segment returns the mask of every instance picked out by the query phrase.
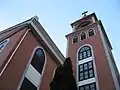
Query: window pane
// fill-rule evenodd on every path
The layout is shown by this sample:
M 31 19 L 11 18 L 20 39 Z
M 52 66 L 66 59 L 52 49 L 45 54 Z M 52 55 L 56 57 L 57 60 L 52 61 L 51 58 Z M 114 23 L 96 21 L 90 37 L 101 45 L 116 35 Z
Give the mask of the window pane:
M 93 70 L 89 70 L 89 77 L 93 77 Z
M 84 75 L 86 80 L 88 77 L 88 71 L 85 71 Z
M 84 70 L 87 70 L 88 68 L 87 64 L 88 63 L 84 64 Z
M 85 88 L 85 90 L 90 90 L 89 87 L 89 85 L 86 85 Z
M 79 87 L 79 90 L 84 90 L 84 87 Z
M 94 83 L 90 85 L 90 89 L 92 90 L 96 90 L 94 89 L 96 88 Z
M 83 73 L 80 73 L 80 76 L 83 76 Z
M 87 50 L 87 56 L 90 57 L 91 55 L 90 50 Z
M 83 73 L 80 73 L 79 80 L 80 81 L 84 79 L 83 77 Z
M 95 83 L 91 83 L 86 85 L 80 86 L 79 85 L 79 90 L 96 90 L 96 88 Z
M 88 62 L 88 65 L 92 65 L 92 62 Z
M 20 89 L 21 90 L 37 90 L 37 87 L 33 84 L 26 78 L 24 78 L 24 80 Z
M 89 62 L 88 65 L 89 69 L 93 68 L 92 67 L 92 62 Z
M 84 79 L 83 76 L 81 76 L 79 81 L 82 81 Z
M 89 69 L 89 74 L 93 73 L 93 72 L 92 68 L 90 71 Z
M 83 65 L 80 65 L 80 72 L 84 71 L 83 70 Z
M 83 65 L 80 65 L 80 68 L 83 68 Z
M 81 52 L 80 55 L 80 59 L 83 59 L 82 54 Z
M 86 52 L 83 52 L 83 58 L 86 58 L 87 56 Z
M 83 70 L 83 68 L 80 68 L 80 72 L 84 71 Z
M 41 74 L 42 72 L 45 60 L 45 55 L 42 49 L 40 49 L 40 48 L 36 50 L 34 55 L 32 59 L 31 65 Z

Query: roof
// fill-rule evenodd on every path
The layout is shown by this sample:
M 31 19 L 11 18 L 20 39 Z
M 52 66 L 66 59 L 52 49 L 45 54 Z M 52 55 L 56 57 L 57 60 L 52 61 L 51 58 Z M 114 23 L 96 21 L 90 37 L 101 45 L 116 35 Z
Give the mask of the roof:
M 63 63 L 65 59 L 65 58 L 58 48 L 49 36 L 40 23 L 39 24 L 38 18 L 39 17 L 35 16 L 30 19 L 18 24 L 11 27 L 0 32 L 0 36 L 1 38 L 5 36 L 6 34 L 10 34 L 17 31 L 22 30 L 21 28 L 22 28 L 29 25 L 33 27 L 32 31 L 35 32 L 36 32 L 37 36 L 41 38 L 45 44 L 49 49 L 51 52 L 52 53 L 53 53 L 57 60 L 62 64 L 63 64 Z
M 94 13 L 87 15 L 76 21 L 72 23 L 71 24 L 72 28 L 74 24 L 86 18 L 87 17 L 88 18 L 92 16 L 94 16 L 96 21 L 98 20 L 95 13 Z

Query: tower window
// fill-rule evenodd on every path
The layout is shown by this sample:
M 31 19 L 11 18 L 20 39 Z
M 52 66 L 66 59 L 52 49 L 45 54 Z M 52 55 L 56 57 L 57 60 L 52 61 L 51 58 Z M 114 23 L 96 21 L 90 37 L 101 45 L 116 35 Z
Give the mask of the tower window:
M 42 74 L 43 67 L 45 62 L 45 55 L 43 51 L 43 49 L 39 48 L 35 51 L 33 58 L 32 59 L 31 65 L 41 74 Z
M 92 56 L 91 49 L 89 46 L 85 46 L 81 48 L 78 53 L 78 60 L 81 60 Z
M 89 62 L 79 65 L 79 69 L 78 76 L 79 81 L 85 80 L 90 78 L 94 77 L 93 63 L 91 60 L 90 62 Z
M 78 35 L 77 35 L 73 37 L 73 43 L 79 42 L 78 41 Z
M 95 30 L 91 29 L 87 32 L 89 33 L 89 37 L 94 35 L 94 31 Z
M 81 35 L 81 40 L 86 39 L 86 35 L 85 32 L 82 32 Z

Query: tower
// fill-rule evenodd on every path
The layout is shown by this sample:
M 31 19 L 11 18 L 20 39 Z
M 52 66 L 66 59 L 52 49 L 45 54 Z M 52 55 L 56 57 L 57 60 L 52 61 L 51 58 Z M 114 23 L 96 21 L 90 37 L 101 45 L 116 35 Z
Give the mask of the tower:
M 119 78 L 119 74 L 113 57 L 112 52 L 112 47 L 105 31 L 101 21 L 96 17 L 95 13 L 89 14 L 91 15 L 86 15 L 86 12 L 83 12 L 84 16 L 79 20 L 76 21 L 71 24 L 72 28 L 72 33 L 66 35 L 67 41 L 67 56 L 72 58 L 73 67 L 74 75 L 75 75 L 78 88 L 78 90 L 120 90 Z

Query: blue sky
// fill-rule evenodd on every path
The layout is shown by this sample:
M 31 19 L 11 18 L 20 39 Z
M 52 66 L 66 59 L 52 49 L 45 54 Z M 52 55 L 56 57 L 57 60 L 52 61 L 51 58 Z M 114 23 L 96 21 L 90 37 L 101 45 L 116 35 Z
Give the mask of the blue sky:
M 104 27 L 106 30 L 108 36 L 113 47 L 113 52 L 115 60 L 120 71 L 120 59 L 119 55 L 120 47 L 119 48 L 120 43 L 119 39 L 120 37 L 119 32 L 120 34 L 120 18 L 119 20 L 120 12 L 120 1 L 118 0 L 2 0 L 0 4 L 0 30 L 2 30 L 21 22 L 26 20 L 36 15 L 39 17 L 39 20 L 42 25 L 56 44 L 62 53 L 65 55 L 66 51 L 66 40 L 65 35 L 73 31 L 70 25 L 73 21 L 77 20 L 82 17 L 81 13 L 86 10 L 90 11 L 88 12 L 90 13 L 95 12 L 98 18 L 102 20 Z

